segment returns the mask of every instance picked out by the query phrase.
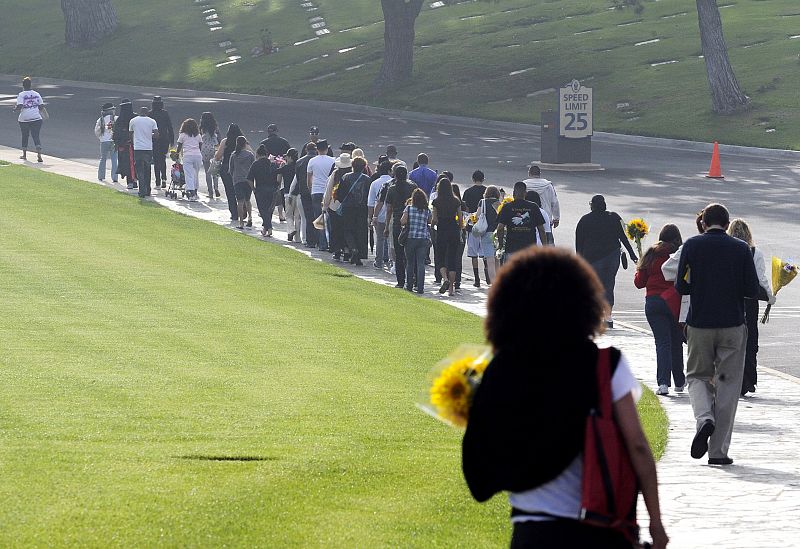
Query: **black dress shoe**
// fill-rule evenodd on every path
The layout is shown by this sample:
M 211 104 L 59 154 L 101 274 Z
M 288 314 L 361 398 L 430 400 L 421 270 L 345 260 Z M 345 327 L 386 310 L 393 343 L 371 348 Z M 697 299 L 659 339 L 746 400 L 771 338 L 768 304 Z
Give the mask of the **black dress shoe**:
M 695 459 L 700 459 L 708 452 L 708 438 L 714 433 L 715 427 L 714 423 L 710 420 L 706 420 L 698 430 L 692 442 L 691 449 L 691 457 Z
M 729 465 L 733 464 L 733 460 L 728 457 L 724 457 L 726 458 L 709 458 L 708 460 L 708 464 L 711 465 Z

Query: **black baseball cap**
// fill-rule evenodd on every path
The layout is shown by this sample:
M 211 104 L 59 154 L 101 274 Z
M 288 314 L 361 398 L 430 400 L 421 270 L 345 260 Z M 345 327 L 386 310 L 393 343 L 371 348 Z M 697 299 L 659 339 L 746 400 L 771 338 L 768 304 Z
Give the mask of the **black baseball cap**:
M 319 127 L 315 126 L 311 126 L 309 130 L 309 134 L 315 135 L 319 135 Z
M 351 152 L 357 148 L 354 142 L 345 142 L 338 148 L 342 151 L 344 151 Z
M 276 132 L 278 131 L 278 127 L 277 124 L 271 123 L 267 126 L 267 131 L 270 132 Z
M 327 140 L 325 139 L 321 139 L 323 140 L 319 140 L 316 145 L 318 150 L 328 148 L 329 145 Z

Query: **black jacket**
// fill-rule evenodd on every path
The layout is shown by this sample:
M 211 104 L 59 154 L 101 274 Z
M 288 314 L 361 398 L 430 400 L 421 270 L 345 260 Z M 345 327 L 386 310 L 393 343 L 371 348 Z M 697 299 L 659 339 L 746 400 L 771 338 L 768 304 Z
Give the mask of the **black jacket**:
M 589 262 L 595 262 L 620 250 L 620 243 L 623 244 L 632 258 L 636 257 L 623 228 L 620 216 L 616 212 L 600 211 L 593 211 L 581 217 L 576 228 L 576 252 Z
M 171 145 L 175 143 L 174 129 L 168 113 L 166 110 L 153 108 L 149 116 L 156 121 L 158 127 L 159 139 L 153 139 L 153 151 L 156 153 L 166 153 Z
M 501 491 L 521 492 L 535 488 L 557 477 L 574 459 L 583 448 L 586 418 L 590 409 L 596 402 L 596 378 L 597 348 L 592 341 L 586 341 L 533 350 L 527 347 L 498 353 L 488 367 L 474 397 L 462 446 L 462 469 L 469 489 L 476 501 L 484 501 Z M 619 360 L 620 352 L 612 348 L 611 361 L 613 373 Z

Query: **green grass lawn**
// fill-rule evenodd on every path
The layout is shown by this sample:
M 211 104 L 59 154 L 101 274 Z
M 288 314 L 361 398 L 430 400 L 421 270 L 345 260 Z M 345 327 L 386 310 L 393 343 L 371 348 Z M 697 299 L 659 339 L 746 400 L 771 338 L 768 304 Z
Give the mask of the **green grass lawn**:
M 645 0 L 645 11 L 639 16 L 628 10 L 611 10 L 609 0 L 505 0 L 465 3 L 432 10 L 428 1 L 417 21 L 415 78 L 380 97 L 371 97 L 369 88 L 382 60 L 383 26 L 379 2 L 372 0 L 315 0 L 319 10 L 305 13 L 299 0 L 211 0 L 223 24 L 222 31 L 208 32 L 201 9 L 188 0 L 115 2 L 121 20 L 117 33 L 97 48 L 78 52 L 63 47 L 63 18 L 57 2 L 33 0 L 4 7 L 0 38 L 3 48 L 0 71 L 107 82 L 188 87 L 323 99 L 522 122 L 538 122 L 540 111 L 556 107 L 554 94 L 538 93 L 579 77 L 595 88 L 595 127 L 599 130 L 785 148 L 800 148 L 800 115 L 794 93 L 799 86 L 800 11 L 795 0 L 743 0 L 719 1 L 730 55 L 741 84 L 754 101 L 751 111 L 727 117 L 713 116 L 701 52 L 694 0 Z M 261 43 L 260 30 L 268 27 L 280 52 L 252 60 L 248 52 Z M 217 44 L 230 39 L 245 58 L 238 64 L 215 68 L 226 56 Z M 308 18 L 323 16 L 331 33 L 319 39 L 295 46 L 314 37 Z
M 0 169 L 3 199 L 0 203 L 0 301 L 3 305 L 0 323 L 0 547 L 53 546 L 500 547 L 508 544 L 508 509 L 503 497 L 481 506 L 471 500 L 460 473 L 460 433 L 420 413 L 413 404 L 433 363 L 460 343 L 483 341 L 480 319 L 454 308 L 361 280 L 337 268 L 236 233 L 94 185 L 14 166 Z M 660 454 L 666 440 L 666 417 L 651 393 L 640 406 L 655 451 Z

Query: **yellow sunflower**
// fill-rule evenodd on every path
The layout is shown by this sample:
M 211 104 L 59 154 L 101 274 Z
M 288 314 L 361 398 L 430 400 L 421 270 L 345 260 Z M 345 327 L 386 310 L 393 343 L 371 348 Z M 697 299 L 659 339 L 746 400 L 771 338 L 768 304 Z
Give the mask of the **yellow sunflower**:
M 472 390 L 465 368 L 459 361 L 444 370 L 434 382 L 430 391 L 431 402 L 436 408 L 440 416 L 458 426 L 466 426 Z
M 497 211 L 498 215 L 500 213 L 502 209 L 505 204 L 513 202 L 514 198 L 508 196 L 502 200 L 498 206 Z

